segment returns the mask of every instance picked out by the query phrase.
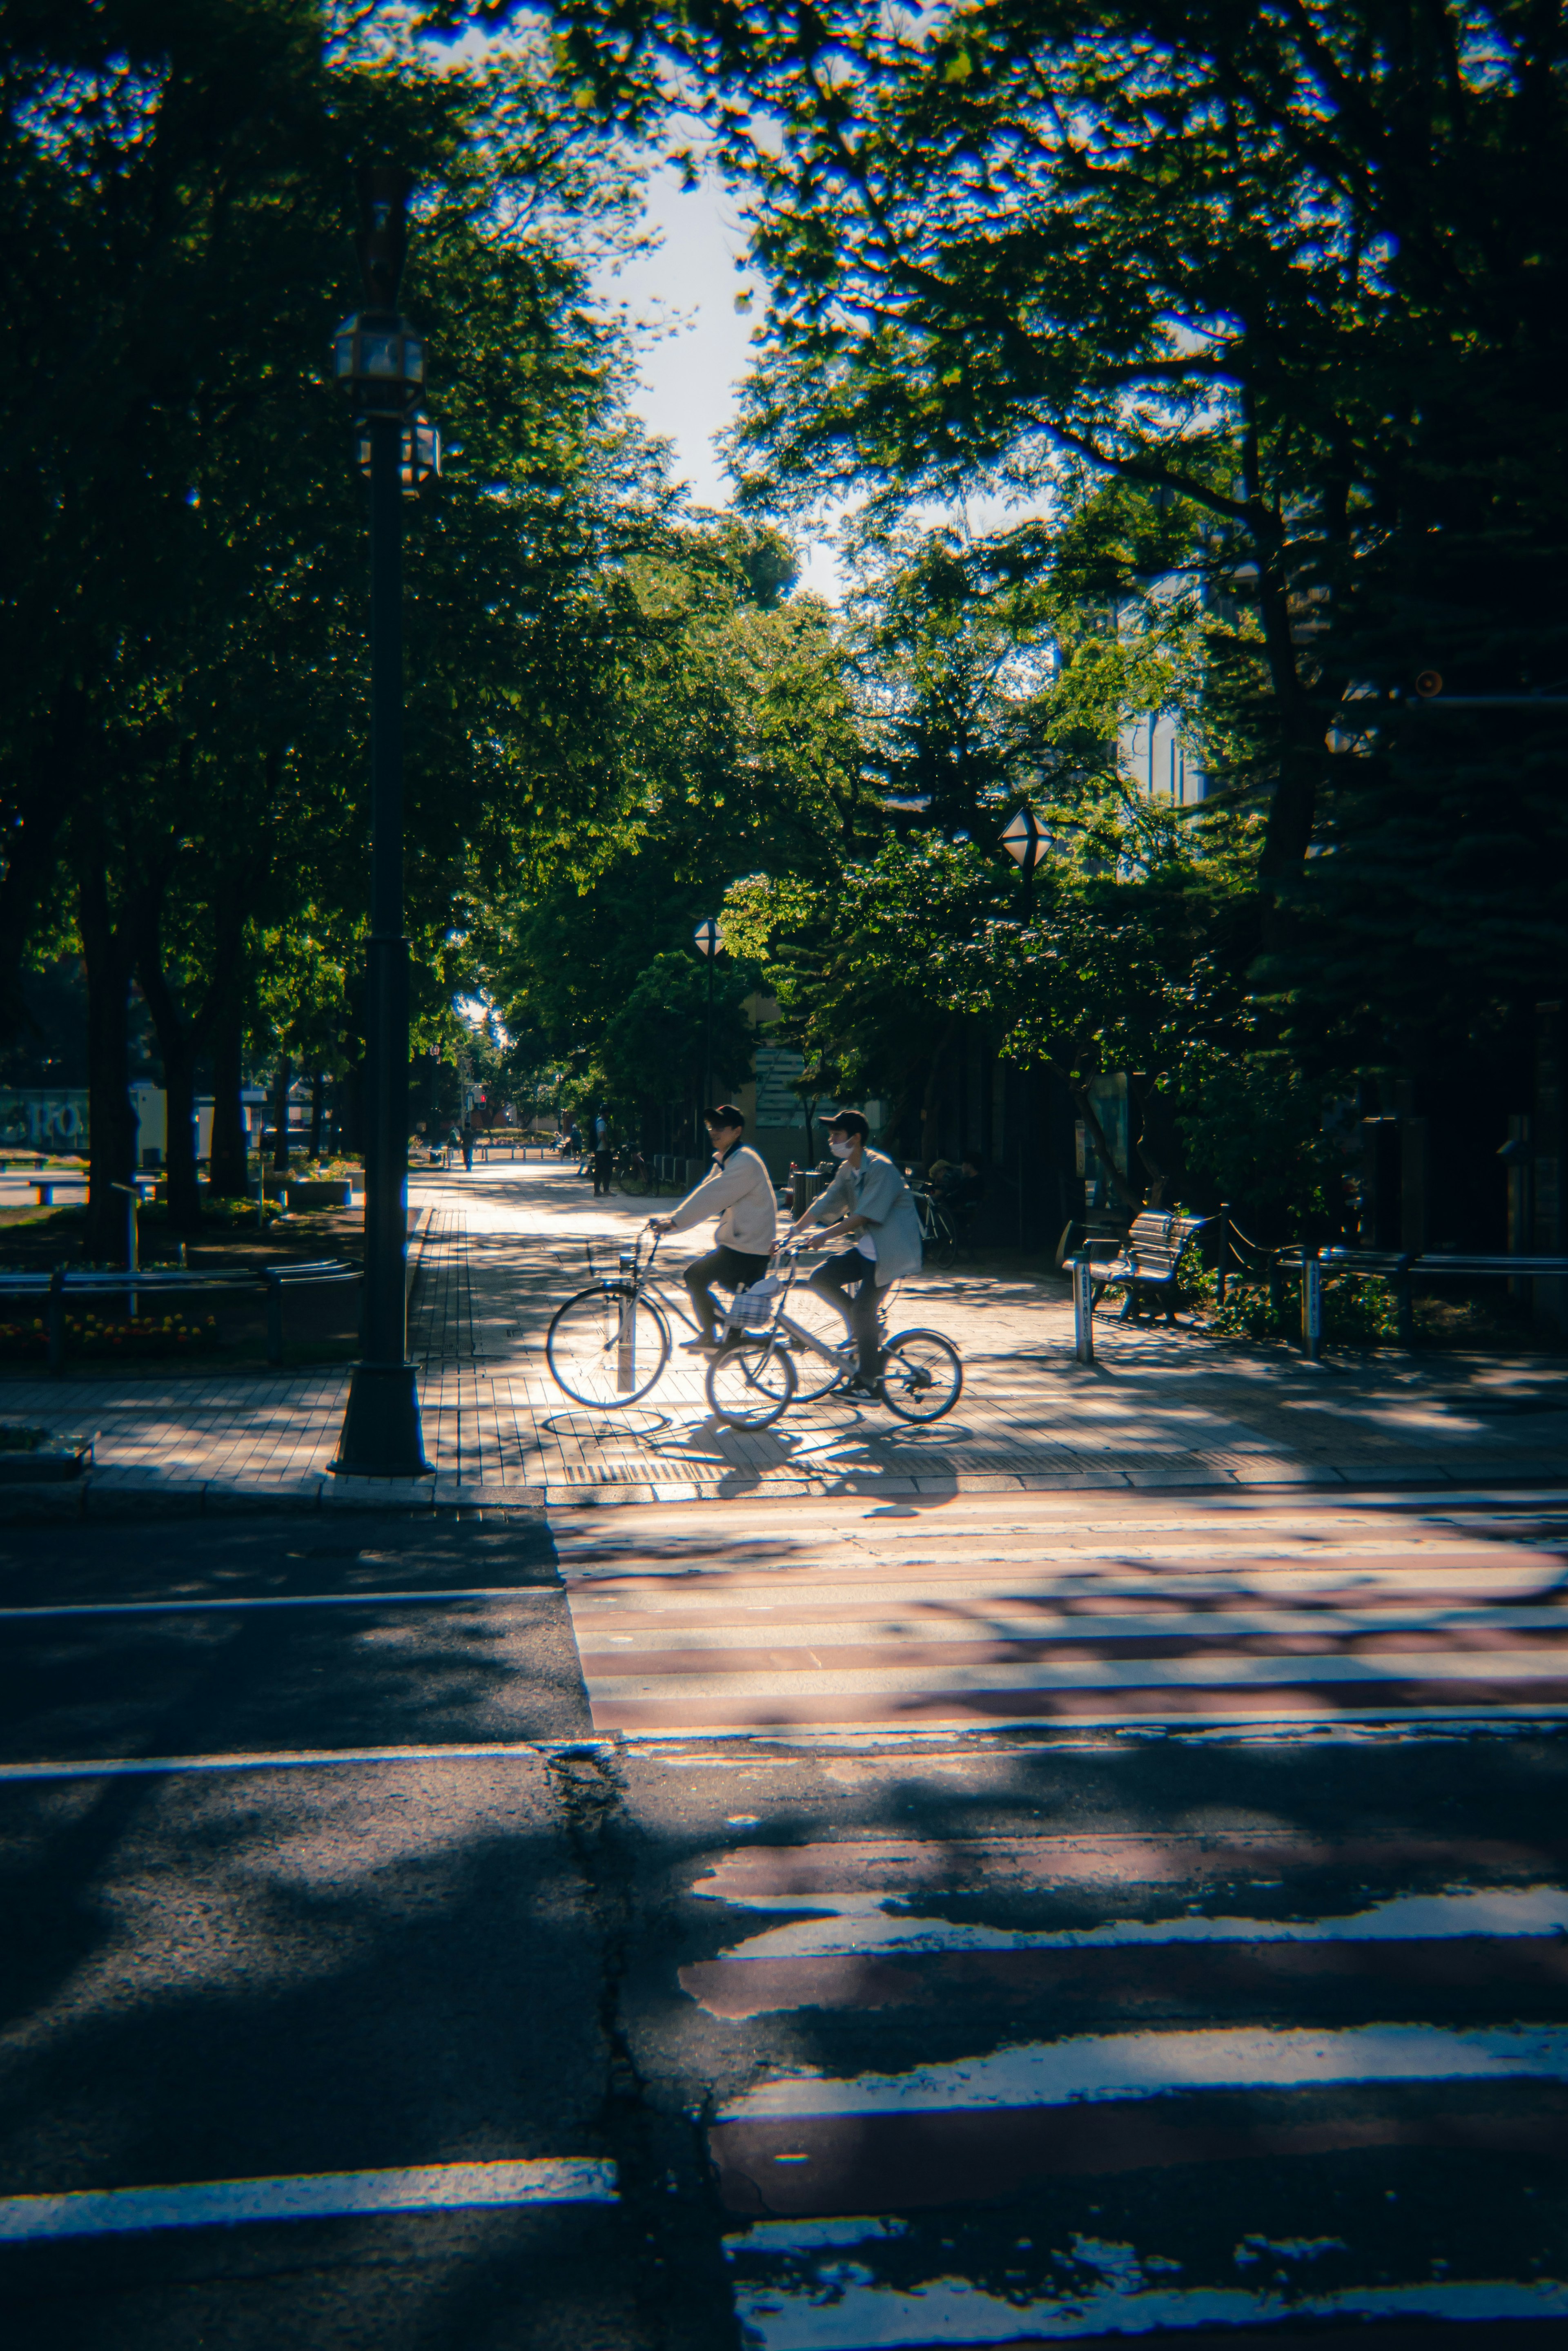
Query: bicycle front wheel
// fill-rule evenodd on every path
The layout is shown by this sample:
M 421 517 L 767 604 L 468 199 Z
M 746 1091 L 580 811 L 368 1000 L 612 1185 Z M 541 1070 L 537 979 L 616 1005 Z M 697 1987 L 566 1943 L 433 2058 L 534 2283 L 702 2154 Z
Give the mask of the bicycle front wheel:
M 618 1171 L 617 1180 L 624 1196 L 635 1197 L 643 1196 L 649 1189 L 649 1178 L 646 1169 L 639 1165 L 628 1164 Z
M 788 1352 L 777 1345 L 760 1340 L 720 1351 L 709 1367 L 706 1382 L 707 1398 L 714 1416 L 730 1427 L 757 1428 L 768 1426 L 784 1413 L 795 1393 L 796 1374 Z
M 898 1416 L 916 1422 L 932 1422 L 946 1414 L 958 1401 L 962 1388 L 962 1364 L 957 1350 L 944 1335 L 929 1330 L 914 1329 L 897 1333 L 888 1343 L 879 1381 L 883 1400 Z
M 596 1410 L 616 1409 L 634 1403 L 654 1385 L 665 1368 L 670 1348 L 670 1330 L 661 1312 L 651 1301 L 628 1288 L 602 1285 L 566 1301 L 551 1321 L 546 1336 L 546 1360 L 556 1382 L 569 1397 Z
M 950 1224 L 940 1211 L 933 1210 L 925 1244 L 925 1260 L 929 1264 L 944 1270 L 951 1268 L 956 1259 L 957 1249 L 956 1237 Z

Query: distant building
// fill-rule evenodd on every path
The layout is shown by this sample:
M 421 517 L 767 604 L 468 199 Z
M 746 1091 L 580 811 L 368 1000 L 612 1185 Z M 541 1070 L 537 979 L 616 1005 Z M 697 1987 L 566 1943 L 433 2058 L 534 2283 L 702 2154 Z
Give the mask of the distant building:
M 1118 756 L 1121 771 L 1146 798 L 1167 798 L 1179 807 L 1199 802 L 1207 797 L 1210 780 L 1185 742 L 1181 719 L 1175 714 L 1164 712 L 1140 717 L 1122 728 L 1118 736 Z

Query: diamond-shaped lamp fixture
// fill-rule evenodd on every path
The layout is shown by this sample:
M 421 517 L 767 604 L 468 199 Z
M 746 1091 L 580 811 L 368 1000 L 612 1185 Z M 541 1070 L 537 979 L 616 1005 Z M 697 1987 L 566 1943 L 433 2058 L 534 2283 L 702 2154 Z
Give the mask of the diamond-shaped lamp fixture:
M 416 413 L 403 421 L 400 458 L 400 483 L 405 496 L 417 497 L 429 483 L 440 477 L 441 467 L 441 444 L 439 430 L 430 418 Z M 356 459 L 361 472 L 369 476 L 372 464 L 372 437 L 367 426 L 356 434 Z
M 1052 845 L 1050 837 L 1042 827 L 1032 808 L 1027 803 L 1013 815 L 1002 835 L 1002 844 L 1015 862 L 1027 872 L 1043 861 Z
M 709 917 L 699 923 L 693 934 L 694 942 L 704 956 L 711 957 L 718 952 L 722 943 L 718 925 L 713 918 Z

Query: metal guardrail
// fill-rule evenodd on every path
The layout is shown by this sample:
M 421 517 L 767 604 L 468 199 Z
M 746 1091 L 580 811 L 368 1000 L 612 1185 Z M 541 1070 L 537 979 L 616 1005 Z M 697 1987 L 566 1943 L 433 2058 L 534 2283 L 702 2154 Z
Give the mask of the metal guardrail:
M 1313 1279 L 1306 1269 L 1312 1264 L 1321 1283 L 1321 1269 L 1391 1280 L 1395 1288 L 1397 1312 L 1397 1343 L 1405 1348 L 1414 1347 L 1412 1280 L 1455 1278 L 1568 1278 L 1568 1257 L 1507 1255 L 1444 1251 L 1423 1253 L 1355 1250 L 1332 1247 L 1302 1257 L 1303 1346 L 1315 1358 L 1321 1335 L 1321 1308 L 1317 1333 L 1308 1330 L 1308 1290 Z
M 1259 1262 L 1248 1271 L 1280 1287 L 1293 1274 L 1300 1290 L 1302 1345 L 1310 1361 L 1320 1359 L 1323 1335 L 1323 1276 L 1329 1271 L 1391 1281 L 1396 1294 L 1397 1343 L 1407 1350 L 1415 1346 L 1412 1280 L 1450 1278 L 1568 1279 L 1568 1256 L 1516 1256 L 1466 1252 L 1363 1251 L 1334 1247 L 1313 1249 L 1298 1243 L 1270 1250 L 1236 1234 L 1232 1225 L 1221 1228 L 1221 1249 L 1230 1249 L 1238 1237 Z M 1094 1362 L 1093 1317 L 1095 1260 L 1086 1253 L 1064 1261 L 1062 1270 L 1072 1277 L 1075 1320 L 1075 1356 L 1081 1364 Z M 1218 1298 L 1223 1304 L 1225 1267 L 1222 1259 Z

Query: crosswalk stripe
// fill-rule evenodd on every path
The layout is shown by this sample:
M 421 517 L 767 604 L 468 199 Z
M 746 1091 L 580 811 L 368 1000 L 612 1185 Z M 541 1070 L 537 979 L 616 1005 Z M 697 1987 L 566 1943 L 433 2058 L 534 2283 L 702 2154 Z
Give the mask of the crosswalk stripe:
M 740 2325 L 759 2351 L 881 2351 L 881 2346 L 1113 2340 L 1167 2331 L 1203 2339 L 1311 2320 L 1325 2344 L 1367 2319 L 1511 2325 L 1521 2346 L 1552 2340 L 1568 2312 L 1568 2283 L 1526 2255 L 1511 2276 L 1492 2220 L 1477 2240 L 1501 2264 L 1458 2275 L 1452 2212 L 1429 2245 L 1383 2182 L 1419 2158 L 1527 2179 L 1568 2143 L 1568 1902 L 1561 1840 L 1351 1836 L 1262 1830 L 993 1837 L 938 1843 L 895 1836 L 733 1848 L 714 1855 L 692 1886 L 743 1938 L 680 1972 L 687 1996 L 720 2019 L 833 2006 L 864 2011 L 855 2069 L 774 2064 L 717 2104 L 708 2128 Z M 890 2069 L 875 2064 L 878 2014 L 922 1997 L 944 2050 Z M 1214 2245 L 1206 2252 L 1189 2221 L 1157 2236 L 1176 2191 L 1158 2184 L 1198 2168 L 1210 2186 Z M 1111 2189 L 1119 2197 L 1116 2231 L 1096 2238 L 1064 2220 Z M 1326 1967 L 1339 2008 L 1327 2022 L 1277 2021 L 1294 1997 L 1322 2001 Z M 1267 1992 L 1255 2022 L 1225 2015 L 1228 2002 Z M 1257 2218 L 1283 2208 L 1297 2230 L 1272 2235 Z M 1008 2029 L 1021 1994 L 1035 2032 L 1019 2039 Z M 1069 1896 L 1068 1925 L 1034 1906 Z M 1435 2021 L 1432 2001 L 1459 2002 L 1458 2021 Z M 1523 1997 L 1540 2022 L 1497 2011 Z
M 28 2195 L 0 2199 L 0 2242 L 4 2244 L 254 2222 L 546 2203 L 615 2203 L 618 2200 L 616 2165 L 593 2158 L 518 2158 L 338 2173 L 232 2179 L 176 2185 Z
M 936 1844 L 894 1837 L 732 1847 L 715 1859 L 692 1888 L 698 1895 L 753 1908 L 827 1907 L 799 1896 L 826 1896 L 836 1902 L 866 1893 L 877 1903 L 985 1887 L 1046 1889 L 1091 1886 L 1119 1894 L 1132 1887 L 1253 1884 L 1269 1886 L 1307 1872 L 1339 1871 L 1385 1882 L 1412 1873 L 1499 1876 L 1543 1874 L 1568 1864 L 1568 1840 L 1351 1835 L 1334 1838 L 1274 1829 L 1177 1832 L 1137 1831 L 976 1838 Z
M 1331 2323 L 1344 2321 L 1360 2345 L 1369 2321 L 1415 2320 L 1469 2324 L 1508 2323 L 1510 2345 L 1520 2335 L 1518 2351 L 1542 2351 L 1568 2312 L 1568 2286 L 1554 2281 L 1438 2281 L 1322 2293 L 1298 2291 L 1283 2304 L 1277 2291 L 1176 2286 L 1130 2262 L 1137 2283 L 1128 2289 L 1127 2248 L 1105 2246 L 1106 2268 L 1088 2289 L 1067 2283 L 1055 2295 L 1025 2298 L 945 2274 L 908 2289 L 868 2275 L 845 2253 L 888 2246 L 882 2224 L 867 2219 L 821 2262 L 812 2262 L 810 2240 L 789 2250 L 782 2235 L 770 2242 L 771 2266 L 764 2278 L 738 2281 L 735 2299 L 746 2342 L 759 2351 L 899 2351 L 900 2346 L 1020 2345 L 1024 2342 L 1101 2339 L 1109 2344 L 1158 2331 L 1231 2330 L 1279 2324 L 1282 2318 L 1313 2320 L 1312 2343 L 1332 2351 L 1351 2341 Z
M 1161 1721 L 1194 1728 L 1239 1721 L 1435 1719 L 1452 1709 L 1556 1719 L 1568 1709 L 1568 1596 L 1561 1549 L 1541 1542 L 1478 1543 L 1469 1532 L 1436 1524 L 1402 1531 L 1358 1518 L 1237 1523 L 1196 1538 L 1190 1520 L 1162 1526 L 1147 1520 L 1069 1532 L 1058 1523 L 971 1535 L 857 1520 L 831 1537 L 798 1528 L 772 1550 L 694 1526 L 684 1548 L 666 1532 L 562 1548 L 565 1581 L 596 1729 L 632 1738 L 925 1724 L 957 1729 L 1035 1720 L 1087 1727 Z

